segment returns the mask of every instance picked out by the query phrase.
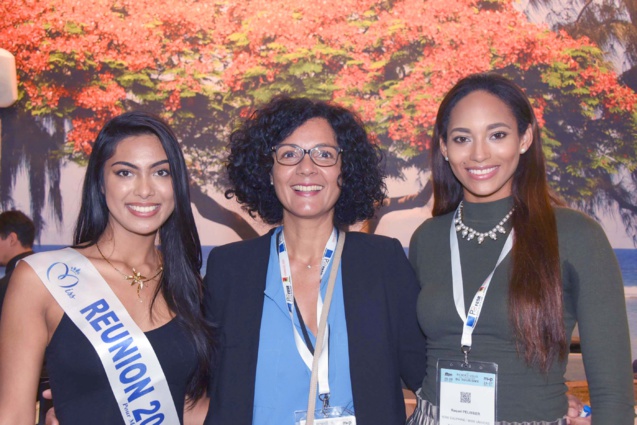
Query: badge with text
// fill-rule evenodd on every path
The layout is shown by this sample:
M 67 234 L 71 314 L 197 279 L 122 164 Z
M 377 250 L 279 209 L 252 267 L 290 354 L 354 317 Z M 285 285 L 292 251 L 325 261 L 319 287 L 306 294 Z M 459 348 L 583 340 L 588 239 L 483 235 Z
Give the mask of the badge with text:
M 439 425 L 494 425 L 496 418 L 497 382 L 497 364 L 484 362 L 471 362 L 444 360 L 440 359 L 438 363 L 438 387 Z
M 323 407 L 325 408 L 315 410 L 315 416 L 314 425 L 356 425 L 356 419 L 352 411 L 349 409 L 341 407 Z M 295 411 L 295 425 L 306 425 L 307 411 Z

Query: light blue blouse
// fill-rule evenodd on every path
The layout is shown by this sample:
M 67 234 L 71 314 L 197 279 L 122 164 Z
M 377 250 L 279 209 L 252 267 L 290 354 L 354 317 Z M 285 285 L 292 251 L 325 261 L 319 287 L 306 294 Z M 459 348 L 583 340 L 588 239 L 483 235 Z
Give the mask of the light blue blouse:
M 307 410 L 307 405 L 311 372 L 301 358 L 296 347 L 283 291 L 276 242 L 280 227 L 272 236 L 260 333 L 253 412 L 253 425 L 293 425 L 295 421 L 294 411 Z M 339 267 L 327 322 L 330 330 L 329 343 L 329 367 L 330 405 L 345 407 L 354 411 L 349 366 L 348 342 L 343 297 L 341 268 Z M 325 295 L 331 267 L 331 262 L 324 274 L 320 287 L 321 295 Z M 298 317 L 294 311 L 294 324 L 302 336 Z M 308 330 L 313 346 L 316 337 Z M 317 398 L 317 408 L 323 405 Z

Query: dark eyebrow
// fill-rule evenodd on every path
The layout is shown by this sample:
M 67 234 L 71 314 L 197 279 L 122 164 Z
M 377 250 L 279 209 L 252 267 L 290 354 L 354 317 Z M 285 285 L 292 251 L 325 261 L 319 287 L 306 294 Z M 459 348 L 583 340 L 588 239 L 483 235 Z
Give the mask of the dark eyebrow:
M 458 128 L 452 128 L 449 132 L 449 133 L 454 132 L 470 133 L 470 130 L 466 128 L 456 127 Z
M 499 123 L 494 123 L 487 126 L 487 130 L 490 130 L 501 127 L 505 127 L 509 129 L 511 129 L 511 128 L 508 124 L 501 122 L 497 122 Z M 456 127 L 458 128 L 453 128 L 449 131 L 450 133 L 455 131 L 458 132 L 466 133 L 470 133 L 470 131 L 468 128 Z
M 138 169 L 139 168 L 135 165 L 126 161 L 118 161 L 114 163 L 113 162 L 112 166 L 121 165 L 129 167 L 134 169 Z M 167 164 L 169 160 L 165 159 L 151 164 L 151 169 L 160 165 Z
M 152 168 L 159 166 L 159 165 L 168 164 L 168 160 L 166 159 L 165 159 L 152 164 L 151 167 Z
M 125 166 L 128 167 L 135 169 L 137 169 L 139 168 L 131 163 L 124 161 L 118 161 L 114 163 L 113 162 L 112 167 L 119 165 Z
M 487 128 L 489 130 L 500 127 L 505 127 L 509 129 L 511 129 L 511 128 L 508 124 L 501 122 L 500 123 L 496 123 L 488 125 Z
M 337 148 L 341 147 L 338 144 L 334 145 L 327 143 L 318 143 L 318 144 L 313 147 L 313 148 L 318 147 L 330 147 Z M 276 148 L 278 146 L 289 146 L 298 148 L 302 148 L 301 147 L 295 144 L 289 143 L 281 143 L 274 146 L 272 147 Z

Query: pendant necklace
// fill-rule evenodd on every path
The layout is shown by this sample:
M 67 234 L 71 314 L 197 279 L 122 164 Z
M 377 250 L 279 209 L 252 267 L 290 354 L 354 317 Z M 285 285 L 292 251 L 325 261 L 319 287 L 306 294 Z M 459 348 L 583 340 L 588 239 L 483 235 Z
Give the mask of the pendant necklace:
M 462 238 L 466 238 L 467 241 L 477 238 L 478 244 L 482 244 L 484 240 L 488 237 L 494 240 L 497 240 L 497 233 L 505 234 L 506 232 L 504 225 L 511 217 L 515 207 L 512 207 L 510 211 L 505 216 L 494 228 L 486 232 L 479 232 L 463 223 L 462 219 L 463 201 L 460 201 L 455 216 L 455 227 L 457 232 L 461 234 Z
M 131 286 L 137 285 L 137 295 L 139 302 L 142 302 L 142 299 L 140 295 L 140 291 L 147 285 L 144 284 L 158 277 L 163 271 L 163 267 L 160 263 L 156 273 L 152 277 L 148 278 L 142 275 L 141 272 L 137 272 L 133 266 L 132 269 L 132 275 L 127 275 L 121 271 L 110 262 L 108 258 L 105 257 L 100 248 L 96 242 L 97 249 L 103 259 L 115 270 L 127 280 L 131 280 Z

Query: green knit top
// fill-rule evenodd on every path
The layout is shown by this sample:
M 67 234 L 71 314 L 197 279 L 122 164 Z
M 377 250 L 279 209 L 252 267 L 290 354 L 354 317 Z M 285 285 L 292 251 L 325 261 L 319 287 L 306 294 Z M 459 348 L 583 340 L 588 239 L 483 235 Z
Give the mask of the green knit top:
M 564 295 L 564 324 L 569 340 L 577 321 L 585 368 L 590 391 L 594 425 L 634 425 L 634 406 L 629 335 L 623 284 L 617 260 L 603 231 L 597 223 L 582 213 L 567 208 L 555 207 Z M 551 421 L 563 417 L 567 410 L 566 388 L 564 377 L 567 362 L 555 362 L 547 374 L 525 364 L 523 353 L 517 353 L 508 313 L 508 277 L 511 266 L 511 253 L 495 271 L 478 323 L 474 331 L 470 360 L 498 363 L 497 421 Z M 409 258 L 418 275 L 422 287 L 418 300 L 418 319 L 427 339 L 427 373 L 422 385 L 423 398 L 437 405 L 436 364 L 438 359 L 463 359 L 460 347 L 462 322 L 456 310 L 453 299 L 449 237 L 453 213 L 426 220 L 415 232 L 410 243 Z M 497 240 L 487 239 L 481 244 L 458 237 L 464 287 L 465 313 L 479 287 L 494 268 L 507 236 L 500 234 Z M 490 230 L 505 216 L 512 206 L 512 198 L 488 203 L 464 203 L 463 222 L 481 233 Z

